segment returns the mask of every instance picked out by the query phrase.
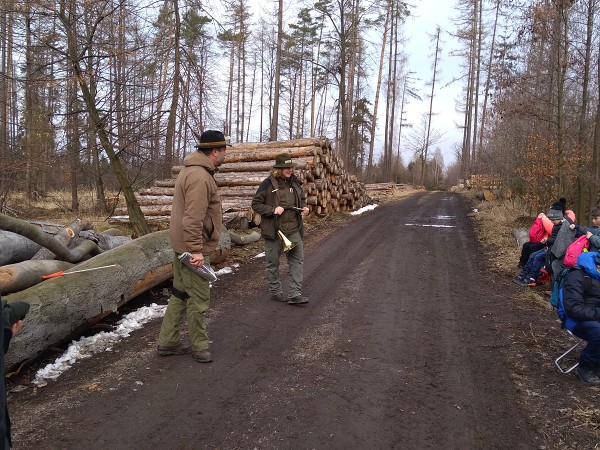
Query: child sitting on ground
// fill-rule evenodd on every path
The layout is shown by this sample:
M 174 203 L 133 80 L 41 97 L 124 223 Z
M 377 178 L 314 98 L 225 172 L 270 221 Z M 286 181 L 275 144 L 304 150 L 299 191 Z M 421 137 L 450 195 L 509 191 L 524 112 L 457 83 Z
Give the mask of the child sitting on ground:
M 552 246 L 564 219 L 564 216 L 562 206 L 559 202 L 555 202 L 548 211 L 546 215 L 552 222 L 553 224 L 551 236 L 546 240 L 544 248 L 543 248 L 532 253 L 520 274 L 512 281 L 523 286 L 536 285 L 536 281 L 540 271 L 544 265 L 546 261 L 548 249 Z

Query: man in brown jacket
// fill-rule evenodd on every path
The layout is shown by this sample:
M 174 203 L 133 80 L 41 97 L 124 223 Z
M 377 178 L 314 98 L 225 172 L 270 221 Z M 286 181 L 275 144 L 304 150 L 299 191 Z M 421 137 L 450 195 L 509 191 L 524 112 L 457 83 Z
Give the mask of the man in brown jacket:
M 176 179 L 170 222 L 169 234 L 171 246 L 175 253 L 173 261 L 173 288 L 161 327 L 158 342 L 157 352 L 159 356 L 178 355 L 192 353 L 195 360 L 202 363 L 212 362 L 211 354 L 208 350 L 209 341 L 203 314 L 210 306 L 210 283 L 180 261 L 179 256 L 185 252 L 191 253 L 190 263 L 198 267 L 209 261 L 209 256 L 215 249 L 219 240 L 222 223 L 222 213 L 221 202 L 214 176 L 215 169 L 223 162 L 228 144 L 224 135 L 220 131 L 208 130 L 202 134 L 194 152 L 185 157 L 184 166 Z M 188 329 L 191 342 L 191 347 L 180 340 L 180 322 L 187 313 Z

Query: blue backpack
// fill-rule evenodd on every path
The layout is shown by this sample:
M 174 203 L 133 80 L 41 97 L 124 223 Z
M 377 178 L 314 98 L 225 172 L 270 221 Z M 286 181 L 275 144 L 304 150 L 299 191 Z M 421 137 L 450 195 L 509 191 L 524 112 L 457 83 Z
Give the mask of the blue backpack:
M 554 309 L 555 308 L 564 328 L 572 330 L 577 323 L 577 321 L 567 316 L 565 310 L 563 303 L 563 287 L 566 276 L 574 269 L 579 267 L 577 266 L 573 267 L 570 267 L 563 269 L 554 282 L 549 300 Z M 587 274 L 584 278 L 584 290 L 589 290 L 591 287 L 591 279 Z

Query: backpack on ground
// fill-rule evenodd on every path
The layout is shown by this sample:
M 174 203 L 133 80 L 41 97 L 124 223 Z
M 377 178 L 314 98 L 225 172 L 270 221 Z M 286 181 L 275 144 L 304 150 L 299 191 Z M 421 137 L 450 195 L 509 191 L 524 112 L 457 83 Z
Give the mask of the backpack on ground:
M 582 235 L 567 247 L 564 258 L 563 263 L 566 267 L 571 267 L 575 266 L 577 262 L 577 258 L 580 254 L 588 249 L 590 242 L 586 235 Z

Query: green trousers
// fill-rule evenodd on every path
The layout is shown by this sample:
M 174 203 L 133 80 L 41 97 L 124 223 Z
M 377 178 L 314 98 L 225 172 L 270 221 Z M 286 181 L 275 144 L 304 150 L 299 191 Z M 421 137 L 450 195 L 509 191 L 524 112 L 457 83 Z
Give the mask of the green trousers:
M 198 275 L 189 268 L 180 262 L 176 253 L 173 262 L 173 287 L 180 292 L 185 292 L 189 297 L 183 300 L 174 295 L 170 296 L 167 308 L 162 323 L 158 341 L 159 346 L 171 346 L 180 344 L 180 325 L 185 313 L 187 316 L 188 330 L 192 348 L 195 352 L 208 349 L 209 341 L 205 322 L 204 313 L 210 307 L 210 283 Z
M 279 271 L 281 254 L 283 253 L 287 259 L 289 273 L 288 298 L 298 297 L 302 295 L 303 272 L 303 261 L 304 257 L 303 250 L 303 241 L 298 231 L 287 236 L 290 241 L 299 243 L 294 248 L 284 253 L 281 241 L 280 239 L 264 239 L 264 247 L 266 259 L 266 275 L 268 283 L 269 293 L 272 295 L 279 295 L 283 293 L 283 287 L 279 275 Z

